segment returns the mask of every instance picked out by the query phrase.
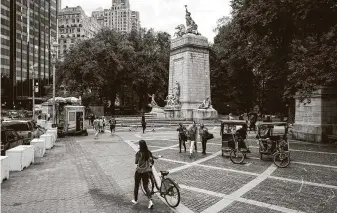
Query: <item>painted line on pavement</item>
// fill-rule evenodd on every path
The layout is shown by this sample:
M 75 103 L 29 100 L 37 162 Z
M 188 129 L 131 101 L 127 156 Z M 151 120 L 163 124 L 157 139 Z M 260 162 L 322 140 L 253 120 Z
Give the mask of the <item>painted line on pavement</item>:
M 177 145 L 174 145 L 167 147 L 155 150 L 151 151 L 152 152 L 156 152 L 165 150 L 173 148 L 179 146 L 179 144 L 175 144 Z
M 333 155 L 337 155 L 337 153 L 329 152 L 322 152 L 307 150 L 306 150 L 290 149 L 290 151 L 300 152 L 304 152 L 318 154 L 324 154 Z M 257 146 L 248 146 L 251 148 L 259 149 L 259 147 Z
M 337 166 L 328 165 L 320 164 L 311 163 L 303 162 L 295 161 L 291 161 L 291 164 L 296 164 L 305 165 L 314 166 L 321 167 L 330 168 L 337 169 Z M 260 158 L 256 157 L 249 157 L 249 159 L 260 160 Z
M 175 160 L 173 160 L 165 158 L 159 158 L 159 160 L 166 161 L 170 162 L 183 164 L 187 165 L 203 167 L 212 169 L 226 171 L 238 173 L 243 174 L 255 176 L 257 176 L 261 174 L 250 172 L 245 171 L 230 169 L 224 168 L 201 164 L 195 164 L 187 162 Z
M 270 179 L 274 179 L 278 180 L 291 182 L 295 183 L 304 184 L 308 185 L 321 187 L 326 188 L 333 189 L 337 189 L 337 186 L 333 185 L 324 184 L 312 182 L 299 180 L 284 178 L 282 177 L 272 176 L 267 177 Z
M 175 208 L 170 207 L 167 203 L 166 200 L 157 193 L 156 192 L 157 197 L 163 202 L 173 211 L 179 213 L 192 213 L 194 212 L 181 203 L 180 204 L 180 205 Z M 159 186 L 161 184 L 159 175 L 158 174 L 155 168 L 155 166 L 152 166 L 153 172 L 153 173 L 155 177 L 158 182 Z M 138 151 L 138 147 L 135 144 L 128 141 L 125 141 L 127 144 L 137 152 Z
M 211 159 L 219 155 L 220 153 L 221 155 L 221 151 L 219 151 L 209 156 L 198 160 L 188 164 L 178 167 L 174 168 L 168 171 L 171 173 L 172 173 L 188 168 L 203 162 Z
M 305 213 L 305 212 L 297 210 L 295 210 L 284 207 L 274 205 L 262 202 L 249 199 L 243 198 L 239 197 L 241 198 L 237 198 L 236 201 L 237 201 L 253 205 L 261 207 L 263 207 L 274 210 L 286 213 Z
M 337 169 L 337 166 L 329 165 L 320 164 L 304 162 L 296 161 L 291 161 L 292 164 L 298 164 L 303 165 L 314 166 L 328 168 Z M 256 157 L 249 156 L 249 159 L 260 160 L 261 160 L 260 158 Z M 147 146 L 149 147 L 162 148 L 166 148 L 162 146 L 154 146 L 150 145 L 152 146 Z M 179 148 L 174 148 L 170 147 L 172 148 L 167 147 L 168 149 L 175 150 L 179 150 Z M 209 151 L 205 152 L 209 154 L 213 154 L 216 152 L 207 152 Z
M 183 164 L 185 165 L 198 166 L 212 169 L 225 171 L 237 173 L 254 176 L 258 176 L 261 174 L 257 173 L 250 172 L 238 170 L 225 168 L 207 165 L 201 164 L 195 164 L 187 162 L 175 160 L 173 160 L 165 158 L 161 158 L 158 160 L 166 161 L 170 162 Z M 280 177 L 274 176 L 268 176 L 268 178 L 273 179 L 290 182 L 303 184 L 308 185 L 315 186 L 332 189 L 337 189 L 337 186 L 333 185 L 318 183 L 307 181 L 298 180 L 294 179 Z
M 283 207 L 270 204 L 258 201 L 248 199 L 239 197 L 239 198 L 228 195 L 221 193 L 211 191 L 198 188 L 189 186 L 183 185 L 180 184 L 179 186 L 184 189 L 200 193 L 206 194 L 212 196 L 218 197 L 229 200 L 230 201 L 237 201 L 253 205 L 270 209 L 287 213 L 289 212 L 294 213 L 299 213 L 300 211 L 295 210 Z
M 248 175 L 254 176 L 258 176 L 261 174 L 250 172 L 244 171 L 232 169 L 230 169 L 218 167 L 207 165 L 201 164 L 199 164 L 195 166 L 198 166 L 208 168 L 219 170 L 227 171 L 237 173 Z
M 277 168 L 272 164 L 271 166 L 267 168 L 264 172 L 251 181 L 246 184 L 239 189 L 232 193 L 213 205 L 204 210 L 202 213 L 216 213 L 220 211 L 228 206 L 236 200 L 227 198 L 238 198 L 248 192 L 270 176 Z

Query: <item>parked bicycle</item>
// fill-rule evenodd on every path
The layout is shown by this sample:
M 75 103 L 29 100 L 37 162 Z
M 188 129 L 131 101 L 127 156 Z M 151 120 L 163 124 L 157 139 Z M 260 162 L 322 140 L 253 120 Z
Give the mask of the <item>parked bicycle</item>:
M 161 181 L 160 188 L 154 176 L 153 171 L 151 171 L 149 177 L 149 182 L 148 186 L 150 191 L 152 195 L 155 193 L 160 192 L 160 196 L 164 198 L 168 204 L 169 206 L 174 208 L 178 206 L 180 202 L 180 192 L 178 184 L 170 178 L 166 177 L 169 173 L 168 171 L 160 171 L 161 174 L 160 179 Z M 147 195 L 142 182 L 141 186 L 143 193 Z M 158 191 L 155 191 L 155 187 L 156 189 Z

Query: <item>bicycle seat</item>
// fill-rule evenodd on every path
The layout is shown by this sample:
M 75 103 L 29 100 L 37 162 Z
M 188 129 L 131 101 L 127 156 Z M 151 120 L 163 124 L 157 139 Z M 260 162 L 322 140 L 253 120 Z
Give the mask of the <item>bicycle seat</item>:
M 168 175 L 170 173 L 167 171 L 160 171 L 161 175 L 164 176 Z

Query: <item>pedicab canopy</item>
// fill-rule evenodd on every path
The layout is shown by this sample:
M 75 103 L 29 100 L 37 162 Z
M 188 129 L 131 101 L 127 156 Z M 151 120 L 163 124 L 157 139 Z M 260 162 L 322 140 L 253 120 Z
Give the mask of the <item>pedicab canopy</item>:
M 235 126 L 237 130 L 238 129 L 240 128 L 244 125 L 248 123 L 244 120 L 221 120 L 221 134 L 223 133 L 225 125 L 230 126 Z

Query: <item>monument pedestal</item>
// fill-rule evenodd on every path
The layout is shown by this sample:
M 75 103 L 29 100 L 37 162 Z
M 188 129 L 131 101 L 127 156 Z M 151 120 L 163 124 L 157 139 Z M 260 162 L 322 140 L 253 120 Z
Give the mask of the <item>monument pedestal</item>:
M 296 97 L 295 112 L 295 123 L 292 130 L 292 136 L 294 139 L 305 140 L 305 141 L 323 143 L 328 142 L 327 135 L 337 135 L 337 89 L 335 88 L 320 87 L 311 94 L 308 98 L 309 99 L 302 102 L 298 99 L 301 97 Z
M 208 112 L 198 111 L 198 106 L 207 98 L 211 98 L 210 89 L 210 74 L 209 51 L 209 46 L 207 38 L 200 35 L 190 34 L 186 34 L 181 37 L 176 38 L 171 41 L 170 63 L 169 74 L 169 94 L 173 92 L 176 84 L 180 85 L 179 96 L 178 102 L 181 103 L 181 109 L 179 113 L 178 110 L 169 110 L 165 109 L 165 117 L 173 116 L 175 118 L 184 118 L 188 120 L 192 120 L 198 116 L 198 119 L 211 117 L 213 118 L 217 118 L 217 113 L 214 109 Z
M 207 109 L 197 109 L 193 110 L 193 115 L 194 119 L 199 120 L 207 120 L 214 119 L 218 118 L 218 113 L 215 109 L 211 108 Z
M 153 107 L 151 111 L 151 112 L 145 114 L 150 115 L 152 115 L 158 118 L 165 118 L 165 111 L 161 108 L 157 107 Z
M 180 107 L 169 107 L 171 108 L 166 107 L 164 110 L 165 114 L 165 118 L 167 119 L 171 119 L 184 118 L 184 116 L 183 115 Z

